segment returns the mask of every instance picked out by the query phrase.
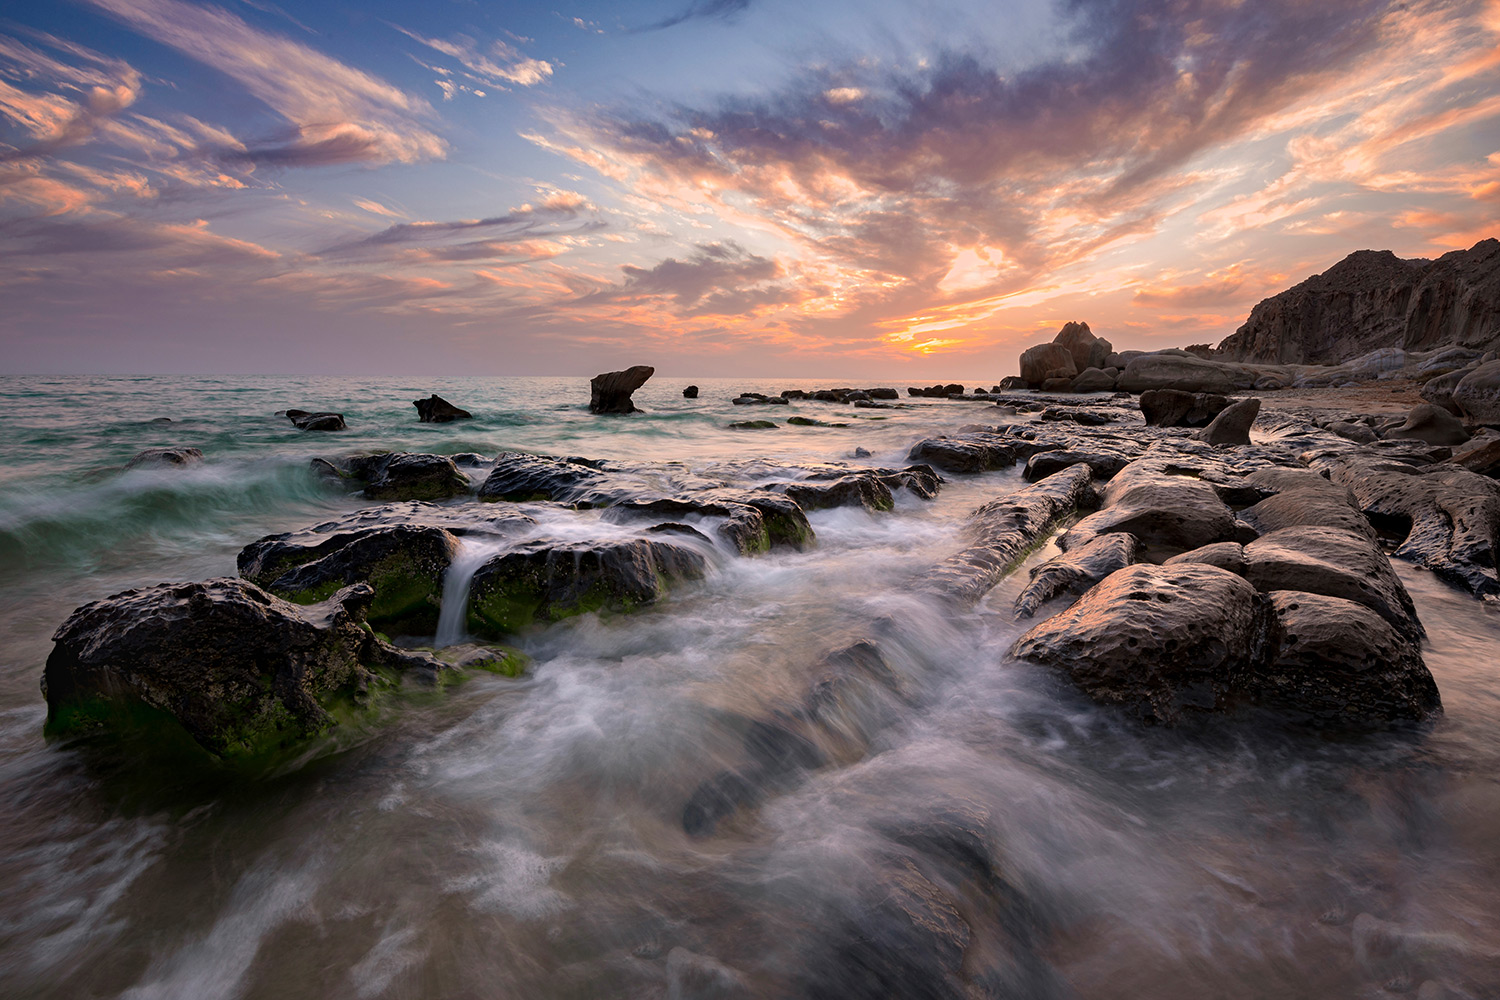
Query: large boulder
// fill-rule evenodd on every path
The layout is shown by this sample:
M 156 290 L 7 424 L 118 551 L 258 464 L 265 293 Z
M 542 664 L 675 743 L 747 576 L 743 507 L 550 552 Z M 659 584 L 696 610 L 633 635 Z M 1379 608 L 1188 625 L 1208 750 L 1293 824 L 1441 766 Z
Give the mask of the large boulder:
M 548 622 L 596 610 L 627 612 L 656 603 L 673 582 L 702 577 L 706 564 L 702 554 L 684 546 L 650 539 L 630 539 L 618 541 L 586 542 L 535 540 L 521 544 L 490 559 L 475 572 L 469 588 L 468 626 L 474 634 L 493 635 L 513 632 L 536 622 Z
M 79 608 L 58 628 L 42 679 L 50 734 L 67 734 L 100 730 L 141 734 L 160 748 L 178 727 L 207 752 L 221 758 L 258 759 L 296 744 L 335 726 L 331 706 L 361 702 L 376 679 L 371 667 L 395 667 L 434 676 L 443 666 L 431 657 L 396 650 L 375 636 L 363 622 L 374 591 L 361 584 L 342 589 L 320 604 L 304 608 L 284 601 L 243 580 L 224 578 L 201 583 L 165 584 L 121 593 Z
M 427 454 L 396 453 L 381 456 L 361 468 L 368 483 L 362 493 L 366 498 L 376 500 L 439 500 L 464 495 L 471 491 L 468 478 L 450 457 Z
M 1097 367 L 1090 367 L 1082 371 L 1071 381 L 1068 391 L 1075 393 L 1109 392 L 1114 390 L 1116 379 Z
M 478 498 L 485 501 L 505 501 L 518 502 L 544 500 L 580 506 L 604 506 L 624 498 L 626 491 L 611 485 L 611 478 L 607 473 L 580 459 L 558 458 L 517 453 L 502 453 L 497 458 L 489 474 L 478 490 Z
M 1184 354 L 1152 354 L 1136 358 L 1128 363 L 1118 379 L 1117 386 L 1122 391 L 1138 393 L 1153 389 L 1177 389 L 1189 392 L 1227 394 L 1236 388 L 1235 374 L 1225 365 Z
M 1053 343 L 1060 345 L 1068 350 L 1078 371 L 1082 372 L 1090 368 L 1104 368 L 1113 349 L 1109 341 L 1096 337 L 1090 330 L 1087 323 L 1072 321 L 1066 323 L 1055 337 Z
M 1386 430 L 1382 436 L 1387 439 L 1413 439 L 1436 445 L 1455 445 L 1465 443 L 1471 436 L 1458 418 L 1444 408 L 1430 403 L 1422 403 L 1412 408 L 1403 424 L 1397 427 Z
M 597 414 L 624 414 L 639 412 L 633 403 L 631 397 L 634 391 L 642 386 L 654 373 L 654 366 L 634 366 L 623 371 L 603 373 L 591 379 L 591 397 L 589 405 L 590 412 Z
M 1237 401 L 1220 412 L 1207 427 L 1197 433 L 1196 437 L 1206 443 L 1216 445 L 1245 445 L 1250 443 L 1249 432 L 1259 411 L 1261 404 L 1260 399 L 1252 397 Z
M 1470 374 L 1473 369 L 1462 368 L 1457 370 L 1445 373 L 1426 380 L 1419 391 L 1421 398 L 1452 413 L 1457 414 L 1461 412 L 1453 400 L 1453 393 L 1460 382 Z
M 1105 508 L 1080 520 L 1058 542 L 1067 551 L 1085 544 L 1096 536 L 1112 532 L 1127 532 L 1139 539 L 1144 549 L 1159 557 L 1217 542 L 1237 540 L 1241 532 L 1233 515 L 1211 486 L 1198 480 L 1166 475 L 1128 476 L 1128 467 L 1105 490 Z
M 1176 426 L 1203 427 L 1208 425 L 1216 415 L 1229 405 L 1229 399 L 1222 394 L 1208 393 L 1196 393 L 1175 389 L 1158 389 L 1141 392 L 1139 404 L 1146 423 L 1151 426 L 1172 427 Z
M 1020 377 L 1032 388 L 1039 388 L 1048 378 L 1064 378 L 1071 379 L 1078 374 L 1078 369 L 1069 350 L 1063 345 L 1052 343 L 1034 346 L 1028 349 L 1020 355 Z
M 743 555 L 759 554 L 780 546 L 802 551 L 816 542 L 816 536 L 802 508 L 790 497 L 765 490 L 742 490 L 722 488 L 675 496 L 625 500 L 609 508 L 603 516 L 614 522 L 666 517 L 677 518 L 684 516 L 721 518 L 716 532 Z
M 462 419 L 472 419 L 472 413 L 450 403 L 436 394 L 432 394 L 429 398 L 414 400 L 413 404 L 419 414 L 419 423 L 444 423 Z
M 928 464 L 945 472 L 960 473 L 977 473 L 1015 465 L 1016 453 L 1012 442 L 998 434 L 980 431 L 955 435 L 927 439 L 916 444 L 908 453 L 909 460 Z
M 1456 384 L 1451 393 L 1451 402 L 1473 423 L 1500 427 L 1500 361 L 1492 361 L 1481 365 L 1467 374 Z
M 1087 695 L 1102 703 L 1115 704 L 1150 723 L 1174 724 L 1187 712 L 1226 710 L 1237 692 L 1236 680 L 1250 667 L 1255 649 L 1267 626 L 1257 611 L 1254 587 L 1236 575 L 1206 564 L 1181 564 L 1169 566 L 1132 565 L 1110 575 L 1069 608 L 1030 629 L 1012 646 L 1012 656 L 1064 670 Z

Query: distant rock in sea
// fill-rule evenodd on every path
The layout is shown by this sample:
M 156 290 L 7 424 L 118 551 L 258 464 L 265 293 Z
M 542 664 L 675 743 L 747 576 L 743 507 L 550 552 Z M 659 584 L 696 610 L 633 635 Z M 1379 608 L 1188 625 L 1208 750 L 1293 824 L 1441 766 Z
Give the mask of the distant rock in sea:
M 639 412 L 632 402 L 631 395 L 654 375 L 654 367 L 639 365 L 622 371 L 602 373 L 591 380 L 591 398 L 589 406 L 590 412 L 597 414 L 625 414 Z
M 463 419 L 472 419 L 472 413 L 454 405 L 434 393 L 427 399 L 414 400 L 413 404 L 419 414 L 419 423 L 445 423 Z

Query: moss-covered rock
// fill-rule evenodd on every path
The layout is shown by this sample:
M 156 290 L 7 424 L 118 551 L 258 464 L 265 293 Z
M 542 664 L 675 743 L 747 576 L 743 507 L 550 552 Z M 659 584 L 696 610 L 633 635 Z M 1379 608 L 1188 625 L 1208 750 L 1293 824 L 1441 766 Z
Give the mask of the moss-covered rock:
M 129 591 L 78 608 L 57 631 L 41 684 L 48 706 L 47 734 L 57 736 L 93 732 L 148 735 L 169 741 L 186 735 L 207 753 L 224 760 L 254 761 L 293 747 L 336 726 L 339 715 L 357 711 L 382 683 L 379 671 L 418 672 L 430 680 L 446 667 L 429 656 L 398 650 L 378 639 L 363 620 L 375 593 L 364 584 L 344 588 L 321 604 L 305 607 L 286 602 L 243 580 L 223 578 L 200 583 L 169 584 Z
M 516 631 L 536 622 L 548 622 L 597 610 L 628 612 L 657 602 L 673 582 L 702 577 L 706 563 L 702 556 L 688 548 L 657 540 L 634 539 L 610 542 L 562 542 L 541 540 L 522 544 L 491 559 L 476 572 L 470 585 L 468 627 L 474 634 L 494 636 Z

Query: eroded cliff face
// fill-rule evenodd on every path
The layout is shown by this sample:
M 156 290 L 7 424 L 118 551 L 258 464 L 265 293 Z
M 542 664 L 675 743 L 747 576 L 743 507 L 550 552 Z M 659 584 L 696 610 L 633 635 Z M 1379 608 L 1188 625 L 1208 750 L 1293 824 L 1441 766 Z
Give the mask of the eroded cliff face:
M 1334 364 L 1388 346 L 1420 351 L 1448 343 L 1489 350 L 1500 347 L 1500 240 L 1487 239 L 1468 250 L 1450 252 L 1433 261 L 1422 259 L 1402 260 L 1389 251 L 1356 251 L 1325 272 L 1258 303 L 1243 326 L 1218 346 L 1217 359 L 1262 363 L 1293 363 Z

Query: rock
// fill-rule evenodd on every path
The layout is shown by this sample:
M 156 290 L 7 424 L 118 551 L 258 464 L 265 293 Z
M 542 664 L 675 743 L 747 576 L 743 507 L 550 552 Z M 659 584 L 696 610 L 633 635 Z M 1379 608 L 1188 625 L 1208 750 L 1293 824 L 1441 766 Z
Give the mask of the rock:
M 1105 487 L 1105 508 L 1076 523 L 1058 542 L 1064 550 L 1071 550 L 1084 544 L 1096 536 L 1112 532 L 1127 532 L 1136 536 L 1146 550 L 1158 555 L 1193 549 L 1215 542 L 1237 540 L 1238 530 L 1235 518 L 1209 484 L 1197 480 L 1161 475 L 1130 476 L 1129 466 Z
M 894 509 L 894 500 L 889 487 L 875 474 L 850 474 L 827 482 L 806 481 L 789 483 L 773 488 L 792 499 L 805 511 L 847 506 L 856 506 L 875 511 L 888 511 Z
M 1492 361 L 1481 365 L 1464 376 L 1452 390 L 1451 401 L 1466 418 L 1475 423 L 1492 426 L 1500 425 L 1500 361 Z
M 563 459 L 519 453 L 502 453 L 497 458 L 491 471 L 477 492 L 480 500 L 520 502 L 542 500 L 581 506 L 606 506 L 623 498 L 627 491 L 610 488 L 610 477 L 604 472 L 578 459 Z
M 824 427 L 845 427 L 850 426 L 846 423 L 832 422 L 827 422 L 801 416 L 788 417 L 786 424 L 793 426 Z
M 363 494 L 367 499 L 382 500 L 433 500 L 446 499 L 467 494 L 471 490 L 468 478 L 449 457 L 426 454 L 397 453 L 379 457 L 380 461 L 371 468 Z
M 908 460 L 928 463 L 944 472 L 963 473 L 976 473 L 1014 465 L 1016 461 L 1015 451 L 1010 442 L 995 434 L 979 432 L 958 436 L 945 436 L 921 441 L 909 451 Z
M 1362 444 L 1368 444 L 1380 439 L 1375 431 L 1366 424 L 1340 421 L 1329 425 L 1327 429 L 1342 438 Z
M 654 367 L 637 365 L 623 371 L 603 373 L 591 379 L 591 397 L 589 405 L 590 412 L 597 414 L 624 414 L 639 412 L 631 400 L 632 393 L 642 386 L 654 373 Z
M 1356 728 L 1419 721 L 1442 710 L 1438 689 L 1414 642 L 1406 641 L 1387 621 L 1359 603 L 1323 594 L 1281 590 L 1267 594 L 1275 622 L 1268 645 L 1269 661 L 1254 672 L 1252 686 L 1257 701 L 1297 721 L 1342 728 Z
M 872 456 L 872 453 L 863 447 L 857 446 L 852 454 L 852 457 L 857 458 L 868 458 Z
M 1071 467 L 978 508 L 968 519 L 967 532 L 973 540 L 969 546 L 940 563 L 927 576 L 923 586 L 962 603 L 975 603 L 1012 569 L 1054 524 L 1092 501 L 1093 493 L 1088 466 Z
M 1096 451 L 1054 450 L 1035 453 L 1028 458 L 1022 477 L 1029 482 L 1035 482 L 1074 464 L 1083 463 L 1089 466 L 1094 477 L 1107 482 L 1120 472 L 1130 461 L 1127 456 L 1112 452 Z
M 887 387 L 874 387 L 865 390 L 871 400 L 895 400 L 899 399 L 899 393 L 895 388 Z
M 179 726 L 206 752 L 224 759 L 258 760 L 324 732 L 337 724 L 328 709 L 333 703 L 360 702 L 377 679 L 370 667 L 391 667 L 434 676 L 443 666 L 431 657 L 399 651 L 378 639 L 363 623 L 373 591 L 363 584 L 344 588 L 322 603 L 303 608 L 275 597 L 245 581 L 225 577 L 201 583 L 167 584 L 124 592 L 79 608 L 58 629 L 42 680 L 51 735 L 93 731 L 138 732 L 159 747 L 171 741 L 163 732 Z
M 1017 598 L 1014 607 L 1019 618 L 1031 618 L 1042 604 L 1064 591 L 1083 592 L 1114 572 L 1134 562 L 1137 546 L 1136 538 L 1128 533 L 1116 532 L 1101 535 L 1078 547 L 1054 558 L 1032 570 L 1031 582 Z
M 1145 422 L 1151 426 L 1172 427 L 1177 426 L 1206 427 L 1217 415 L 1229 405 L 1229 399 L 1225 395 L 1208 393 L 1193 393 L 1175 389 L 1157 389 L 1141 393 L 1139 403 Z
M 1460 448 L 1455 448 L 1452 457 L 1446 461 L 1475 473 L 1493 478 L 1500 474 L 1500 433 L 1488 428 L 1483 428 Z
M 1083 371 L 1070 383 L 1069 391 L 1075 393 L 1109 392 L 1115 388 L 1115 379 L 1097 367 L 1090 367 Z
M 346 425 L 342 414 L 329 412 L 310 412 L 294 409 L 289 409 L 284 413 L 298 429 L 320 431 L 336 431 L 346 429 Z
M 1250 443 L 1249 432 L 1260 409 L 1261 403 L 1259 398 L 1252 397 L 1234 402 L 1218 414 L 1209 425 L 1197 434 L 1198 439 L 1213 445 L 1245 445 Z
M 1068 377 L 1056 377 L 1045 379 L 1039 387 L 1042 392 L 1056 393 L 1069 392 L 1071 389 L 1072 379 Z
M 998 391 L 1008 391 L 1023 390 L 1029 387 L 1027 382 L 1023 377 L 1017 376 L 1007 376 L 1001 380 L 997 388 Z
M 1419 391 L 1421 398 L 1452 413 L 1457 414 L 1461 412 L 1453 399 L 1453 391 L 1462 380 L 1469 375 L 1472 369 L 1460 369 L 1426 380 Z
M 708 490 L 681 496 L 625 500 L 606 511 L 604 517 L 615 522 L 648 516 L 674 516 L 693 515 L 724 518 L 717 531 L 742 555 L 761 553 L 775 547 L 788 547 L 800 551 L 812 546 L 817 539 L 804 511 L 789 497 L 763 490 L 737 490 L 728 488 Z
M 782 397 L 771 397 L 756 393 L 744 393 L 730 401 L 735 405 L 789 405 L 789 399 Z
M 1219 345 L 1219 355 L 1237 361 L 1281 363 L 1335 363 L 1382 347 L 1424 351 L 1447 343 L 1486 352 L 1500 339 L 1500 241 L 1487 238 L 1468 250 L 1452 251 L 1435 261 L 1403 260 L 1387 251 L 1357 251 L 1326 271 L 1256 305 L 1243 327 Z
M 1129 362 L 1118 379 L 1117 386 L 1120 390 L 1137 393 L 1153 389 L 1176 389 L 1190 392 L 1225 394 L 1236 389 L 1236 381 L 1228 366 L 1188 356 L 1153 354 L 1136 358 Z
M 902 470 L 892 470 L 884 469 L 874 470 L 873 474 L 891 490 L 905 488 L 919 498 L 925 500 L 930 500 L 936 497 L 944 481 L 931 466 L 923 464 L 909 466 Z
M 1465 443 L 1470 436 L 1459 419 L 1447 410 L 1429 403 L 1422 403 L 1412 408 L 1403 424 L 1384 432 L 1383 437 L 1387 439 L 1413 439 L 1436 445 L 1455 445 Z
M 199 448 L 186 447 L 184 448 L 159 448 L 145 449 L 132 458 L 124 467 L 126 471 L 144 467 L 180 467 L 200 463 L 204 458 Z
M 1107 360 L 1113 349 L 1109 341 L 1099 338 L 1092 334 L 1086 322 L 1066 322 L 1052 342 L 1068 350 L 1077 371 L 1082 372 L 1090 368 L 1099 369 L 1105 367 Z
M 536 622 L 547 622 L 597 610 L 628 612 L 653 604 L 665 594 L 670 583 L 702 577 L 707 562 L 689 547 L 652 539 L 635 539 L 622 541 L 584 542 L 541 540 L 525 542 L 488 560 L 475 573 L 470 584 L 468 624 L 474 634 L 490 636 L 516 631 Z
M 728 426 L 731 429 L 777 429 L 779 425 L 773 421 L 767 420 L 732 421 Z
M 699 387 L 695 385 L 690 385 L 684 388 L 682 394 L 684 398 L 693 399 L 698 398 L 699 392 Z
M 419 414 L 419 423 L 445 423 L 463 419 L 472 419 L 472 413 L 454 405 L 433 393 L 428 399 L 413 400 L 413 404 Z
M 1334 528 L 1358 534 L 1373 543 L 1378 541 L 1378 535 L 1368 521 L 1352 503 L 1352 495 L 1342 488 L 1322 489 L 1298 486 L 1282 491 L 1239 512 L 1238 517 L 1264 536 L 1284 528 L 1311 526 Z
M 1132 565 L 1110 575 L 1069 608 L 1030 629 L 1012 646 L 1011 656 L 1062 670 L 1094 701 L 1118 705 L 1146 722 L 1173 725 L 1186 713 L 1222 711 L 1231 707 L 1238 691 L 1236 680 L 1251 667 L 1254 649 L 1267 628 L 1264 614 L 1258 613 L 1254 589 L 1244 579 L 1212 566 L 1192 563 L 1166 566 Z
M 1065 378 L 1070 379 L 1077 375 L 1078 371 L 1070 351 L 1063 345 L 1053 343 L 1034 346 L 1028 349 L 1020 355 L 1020 377 L 1032 388 L 1040 387 L 1048 378 Z
M 1101 426 L 1105 424 L 1115 422 L 1117 418 L 1114 414 L 1081 407 L 1050 406 L 1043 410 L 1040 418 L 1044 421 L 1068 421 L 1087 426 Z
M 1495 563 L 1500 541 L 1500 484 L 1447 463 L 1424 470 L 1376 457 L 1333 455 L 1315 457 L 1314 464 L 1328 469 L 1334 482 L 1348 486 L 1361 510 L 1380 526 L 1405 535 L 1394 554 L 1431 569 L 1435 574 L 1478 595 L 1500 594 L 1500 580 Z
M 414 634 L 434 633 L 441 605 L 443 577 L 459 548 L 461 535 L 504 537 L 532 529 L 536 522 L 517 511 L 480 504 L 458 508 L 411 502 L 370 507 L 307 529 L 266 536 L 240 550 L 237 563 L 240 576 L 282 597 L 300 604 L 318 602 L 337 590 L 354 583 L 367 583 L 375 591 L 366 612 L 370 621 L 386 630 Z
M 1219 542 L 1200 547 L 1177 555 L 1165 560 L 1163 566 L 1173 566 L 1187 564 L 1202 564 L 1216 567 L 1243 577 L 1247 563 L 1243 545 L 1236 542 Z M 1106 538 L 1114 536 L 1100 536 Z
M 1423 633 L 1413 602 L 1378 545 L 1365 535 L 1336 528 L 1306 525 L 1275 530 L 1245 546 L 1245 578 L 1259 591 L 1296 590 L 1349 600 L 1371 608 L 1411 643 L 1419 643 Z

